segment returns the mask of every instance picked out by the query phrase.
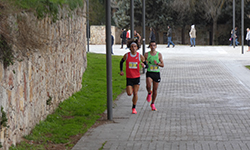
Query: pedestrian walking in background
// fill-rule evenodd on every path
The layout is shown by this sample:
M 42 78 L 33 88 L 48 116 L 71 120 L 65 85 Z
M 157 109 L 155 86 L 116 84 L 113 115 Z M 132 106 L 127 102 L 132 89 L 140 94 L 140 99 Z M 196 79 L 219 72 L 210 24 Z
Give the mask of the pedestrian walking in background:
M 113 51 L 114 38 L 111 32 L 111 54 L 114 54 Z M 107 42 L 106 38 L 105 41 Z
M 190 33 L 189 31 L 190 39 L 191 47 L 194 46 L 195 48 L 196 43 L 195 42 L 196 36 L 196 32 L 195 25 L 192 25 L 191 28 Z
M 111 35 L 111 54 L 114 54 L 113 49 L 114 39 L 113 35 Z
M 123 44 L 126 44 L 126 33 L 127 35 L 126 29 L 123 29 L 121 35 L 120 36 L 122 40 L 121 45 L 121 49 L 123 49 Z
M 130 40 L 131 36 L 130 30 L 131 31 L 129 28 L 126 34 L 126 41 Z M 128 48 L 130 47 L 126 47 L 126 49 Z
M 152 111 L 156 111 L 157 110 L 155 107 L 155 102 L 157 94 L 158 85 L 161 80 L 160 74 L 160 70 L 159 67 L 164 67 L 164 65 L 163 58 L 161 53 L 156 51 L 157 45 L 155 41 L 151 41 L 150 43 L 150 47 L 151 51 L 146 53 L 145 54 L 144 56 L 148 65 L 147 71 L 146 74 L 146 87 L 148 94 L 146 99 L 149 103 L 150 102 L 152 98 L 151 106 L 150 104 Z M 151 89 L 153 83 L 153 92 Z
M 172 41 L 172 30 L 170 26 L 168 26 L 168 30 L 167 34 L 168 40 L 168 44 L 167 48 L 169 48 L 170 44 L 172 44 L 174 48 L 175 46 L 175 45 Z
M 128 29 L 126 36 L 127 41 L 130 40 L 131 36 L 130 33 L 130 29 Z
M 156 41 L 155 31 L 151 26 L 150 28 L 150 32 L 149 41 L 151 42 L 152 41 Z M 150 48 L 150 43 L 149 46 L 146 48 Z
M 235 39 L 235 44 L 237 47 L 239 43 L 238 40 L 238 33 L 237 29 L 239 28 L 235 27 L 235 31 L 234 32 L 232 28 L 231 33 L 231 39 L 230 37 L 231 41 L 230 47 L 231 46 L 233 45 L 234 37 Z
M 247 32 L 246 37 L 248 48 L 247 52 L 249 52 L 250 50 L 250 32 L 249 28 L 247 28 Z
M 126 91 L 128 96 L 131 96 L 133 93 L 132 104 L 133 102 L 132 109 L 132 113 L 137 115 L 136 106 L 138 98 L 138 92 L 140 85 L 140 69 L 139 65 L 141 64 L 143 68 L 144 67 L 147 66 L 144 56 L 143 56 L 138 52 L 137 51 L 140 47 L 140 46 L 137 39 L 136 40 L 132 39 L 129 42 L 128 40 L 127 47 L 128 47 L 130 48 L 130 52 L 126 53 L 123 57 L 120 62 L 120 75 L 122 76 L 124 75 L 123 68 L 123 62 L 126 61 L 126 76 L 127 84 Z M 142 61 L 144 63 L 141 63 Z
M 238 38 L 239 36 L 238 27 L 235 27 L 235 36 L 236 34 L 235 39 L 235 43 L 237 47 L 239 44 Z

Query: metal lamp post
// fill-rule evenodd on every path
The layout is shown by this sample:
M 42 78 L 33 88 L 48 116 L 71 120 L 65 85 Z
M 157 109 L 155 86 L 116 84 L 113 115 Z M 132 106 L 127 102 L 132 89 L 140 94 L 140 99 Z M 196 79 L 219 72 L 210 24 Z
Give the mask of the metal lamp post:
M 130 36 L 131 34 L 131 39 L 135 38 L 134 37 L 134 0 L 130 0 L 130 25 L 131 33 Z
M 111 45 L 111 7 L 110 0 L 106 0 L 106 64 L 107 82 L 107 114 L 108 120 L 113 120 L 112 107 L 113 100 L 112 99 L 112 68 Z
M 90 37 L 89 32 L 90 34 L 89 29 L 89 0 L 86 1 L 87 5 L 87 9 L 86 7 L 87 11 L 87 52 L 89 52 L 89 39 Z
M 233 0 L 233 46 L 235 49 L 235 0 Z
M 143 0 L 143 7 L 142 11 L 143 25 L 142 23 L 143 29 L 143 38 L 142 36 L 143 44 L 143 57 L 145 53 L 145 36 L 146 38 L 145 29 L 145 0 Z M 145 73 L 145 68 L 143 68 L 143 73 Z
M 242 41 L 242 54 L 244 54 L 244 0 L 242 0 L 242 3 L 241 8 L 242 6 L 241 11 L 242 9 L 241 16 L 241 25 L 242 31 L 241 29 Z

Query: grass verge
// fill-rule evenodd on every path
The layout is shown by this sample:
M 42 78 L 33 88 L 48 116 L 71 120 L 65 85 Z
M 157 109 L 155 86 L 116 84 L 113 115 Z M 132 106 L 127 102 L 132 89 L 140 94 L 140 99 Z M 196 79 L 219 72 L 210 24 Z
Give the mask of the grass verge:
M 250 66 L 244 66 L 247 68 L 250 70 Z
M 45 149 L 71 149 L 75 144 L 75 138 L 81 138 L 86 131 L 99 119 L 101 114 L 106 110 L 107 97 L 106 72 L 106 55 L 89 53 L 87 55 L 88 62 L 88 66 L 86 70 L 83 75 L 82 85 L 82 89 L 74 94 L 69 98 L 60 104 L 53 114 L 48 115 L 45 121 L 42 121 L 38 124 L 35 127 L 32 131 L 31 134 L 24 137 L 25 141 L 22 142 L 15 147 L 13 145 L 10 150 Z M 119 62 L 122 56 L 112 56 L 112 76 L 113 96 L 113 100 L 117 98 L 118 95 L 122 93 L 125 88 L 126 84 L 126 76 L 119 76 Z

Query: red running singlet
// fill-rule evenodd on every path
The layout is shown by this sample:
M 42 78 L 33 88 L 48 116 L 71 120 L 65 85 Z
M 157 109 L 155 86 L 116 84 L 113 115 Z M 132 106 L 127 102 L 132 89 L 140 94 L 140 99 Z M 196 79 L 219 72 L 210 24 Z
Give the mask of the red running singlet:
M 126 65 L 126 77 L 129 78 L 136 78 L 140 77 L 140 70 L 139 66 L 140 62 L 140 54 L 137 52 L 135 56 L 131 56 L 131 52 L 129 52 L 127 56 Z

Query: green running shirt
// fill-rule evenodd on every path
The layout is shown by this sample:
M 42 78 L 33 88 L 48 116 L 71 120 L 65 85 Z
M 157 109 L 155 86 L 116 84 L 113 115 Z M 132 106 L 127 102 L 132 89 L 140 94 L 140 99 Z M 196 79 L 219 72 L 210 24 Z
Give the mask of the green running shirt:
M 150 72 L 160 72 L 159 66 L 154 63 L 154 61 L 155 59 L 158 64 L 160 62 L 159 58 L 158 54 L 159 56 L 159 52 L 156 52 L 158 53 L 154 56 L 151 55 L 149 51 L 148 54 L 148 59 L 147 57 L 148 66 L 147 71 Z

